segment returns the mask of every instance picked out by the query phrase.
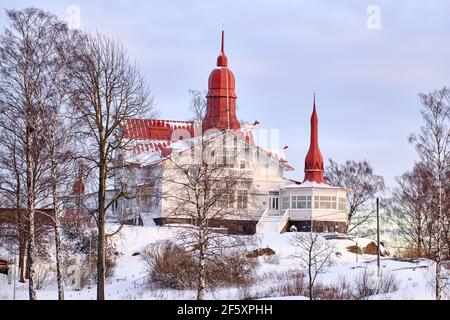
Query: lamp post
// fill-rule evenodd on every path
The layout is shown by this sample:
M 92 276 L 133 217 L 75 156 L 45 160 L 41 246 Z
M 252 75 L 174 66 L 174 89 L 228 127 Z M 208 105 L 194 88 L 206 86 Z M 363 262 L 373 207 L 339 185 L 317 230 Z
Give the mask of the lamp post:
M 89 237 L 89 288 L 91 287 L 92 283 L 92 260 L 91 256 L 92 248 L 92 232 L 90 232 Z
M 376 205 L 377 223 L 377 276 L 379 277 L 381 276 L 380 267 L 380 234 L 379 215 L 379 200 L 377 197 L 376 201 Z
M 18 254 L 14 253 L 14 258 L 13 275 L 13 300 L 16 300 L 16 269 L 17 259 L 17 255 Z
M 8 284 L 11 284 L 11 279 L 13 283 L 13 300 L 16 300 L 16 277 L 17 273 L 16 269 L 17 259 L 18 246 L 14 245 L 12 251 L 14 256 L 11 263 L 8 265 L 12 267 L 12 280 L 11 277 L 11 273 L 8 272 Z

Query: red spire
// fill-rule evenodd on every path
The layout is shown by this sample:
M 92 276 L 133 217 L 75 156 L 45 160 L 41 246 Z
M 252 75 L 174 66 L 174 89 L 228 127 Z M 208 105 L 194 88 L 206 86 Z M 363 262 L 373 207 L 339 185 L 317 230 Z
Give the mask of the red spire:
M 72 195 L 76 195 L 81 196 L 79 195 L 84 195 L 85 189 L 85 188 L 83 180 L 83 171 L 84 167 L 83 164 L 79 164 L 78 173 L 76 178 L 72 187 Z
M 227 67 L 228 65 L 228 59 L 226 55 L 225 56 L 224 45 L 224 30 L 222 30 L 222 37 L 221 52 L 217 60 L 217 66 L 220 67 Z
M 324 171 L 323 158 L 321 152 L 319 148 L 318 139 L 318 119 L 316 109 L 316 104 L 315 93 L 314 96 L 314 102 L 313 111 L 311 119 L 311 134 L 310 147 L 307 155 L 305 161 L 305 177 L 304 182 L 308 181 L 320 183 L 325 183 L 324 175 Z
M 229 129 L 236 130 L 240 130 L 240 124 L 236 115 L 236 107 L 235 80 L 234 74 L 228 67 L 228 59 L 224 51 L 224 32 L 222 29 L 222 41 L 221 52 L 217 60 L 217 67 L 211 72 L 208 83 L 208 89 L 206 114 L 203 123 L 203 131 L 214 129 L 221 131 Z

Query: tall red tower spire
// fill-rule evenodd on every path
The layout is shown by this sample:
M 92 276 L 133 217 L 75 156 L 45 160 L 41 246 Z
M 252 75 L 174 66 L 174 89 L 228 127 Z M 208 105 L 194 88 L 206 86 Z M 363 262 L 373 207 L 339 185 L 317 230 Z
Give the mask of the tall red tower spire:
M 311 128 L 310 147 L 305 160 L 305 177 L 304 182 L 308 181 L 313 182 L 321 183 L 325 183 L 324 172 L 323 158 L 321 152 L 319 148 L 318 139 L 318 118 L 316 110 L 316 104 L 315 93 L 314 95 L 314 100 L 313 111 L 311 119 Z
M 222 31 L 222 38 L 221 51 L 217 61 L 217 68 L 214 69 L 209 77 L 206 114 L 203 123 L 203 131 L 209 130 L 214 128 L 221 131 L 229 129 L 237 130 L 240 129 L 240 124 L 236 115 L 236 101 L 237 97 L 235 93 L 235 78 L 233 72 L 228 67 L 228 59 L 225 53 L 224 46 L 224 31 Z

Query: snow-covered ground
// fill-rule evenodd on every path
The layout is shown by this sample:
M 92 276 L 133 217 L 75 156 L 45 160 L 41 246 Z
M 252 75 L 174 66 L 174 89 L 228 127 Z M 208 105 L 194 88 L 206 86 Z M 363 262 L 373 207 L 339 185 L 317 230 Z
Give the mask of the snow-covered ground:
M 144 264 L 140 256 L 135 254 L 142 251 L 144 247 L 150 243 L 165 239 L 173 239 L 177 231 L 175 227 L 139 227 L 125 226 L 115 238 L 116 250 L 119 254 L 114 275 L 107 280 L 106 291 L 107 299 L 123 300 L 146 299 L 195 299 L 196 293 L 191 290 L 176 290 L 154 289 L 149 288 Z M 432 261 L 424 259 L 408 260 L 400 260 L 387 257 L 381 259 L 382 274 L 390 274 L 400 283 L 397 291 L 369 297 L 371 299 L 433 299 L 434 294 L 432 284 L 434 265 Z M 323 285 L 331 285 L 336 284 L 344 278 L 351 284 L 365 270 L 376 272 L 376 255 L 357 255 L 348 251 L 347 247 L 355 245 L 356 240 L 361 248 L 370 243 L 369 239 L 352 239 L 344 237 L 343 238 L 326 240 L 334 246 L 333 264 L 318 276 L 317 282 Z M 276 252 L 277 262 L 268 261 L 261 256 L 258 271 L 259 276 L 266 274 L 268 278 L 264 283 L 258 283 L 248 289 L 254 296 L 276 282 L 278 278 L 269 279 L 275 275 L 302 269 L 297 257 L 300 249 L 290 244 L 294 233 L 277 234 L 273 232 L 268 232 L 260 236 L 260 241 L 256 248 L 271 248 Z M 238 288 L 222 288 L 207 292 L 208 299 L 242 299 L 242 291 Z M 85 300 L 96 299 L 96 290 L 95 286 L 76 291 L 67 285 L 65 295 L 67 299 Z M 0 274 L 0 299 L 12 299 L 13 285 L 8 283 L 6 276 Z M 56 285 L 53 280 L 45 289 L 37 291 L 38 299 L 57 299 Z M 28 299 L 27 285 L 18 283 L 16 289 L 16 299 Z M 276 299 L 306 299 L 300 296 L 287 296 L 285 297 L 264 297 Z

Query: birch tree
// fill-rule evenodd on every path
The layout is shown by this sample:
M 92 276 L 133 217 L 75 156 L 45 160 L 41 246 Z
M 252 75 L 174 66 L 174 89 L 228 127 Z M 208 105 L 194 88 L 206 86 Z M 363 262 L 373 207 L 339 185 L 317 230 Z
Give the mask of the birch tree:
M 227 250 L 245 245 L 245 238 L 230 235 L 224 236 L 223 231 L 217 229 L 222 225 L 226 225 L 226 219 L 245 219 L 251 195 L 251 182 L 240 166 L 242 156 L 238 144 L 238 140 L 232 133 L 228 132 L 214 137 L 208 137 L 202 136 L 185 143 L 193 145 L 180 153 L 171 155 L 165 162 L 165 167 L 163 177 L 167 190 L 163 195 L 167 205 L 168 220 L 181 223 L 192 223 L 194 227 L 179 232 L 178 238 L 181 242 L 194 250 L 198 263 L 197 300 L 204 300 L 206 291 L 207 267 L 207 261 L 214 263 L 216 257 L 222 255 Z
M 433 176 L 426 164 L 418 162 L 411 171 L 406 172 L 396 179 L 397 185 L 392 192 L 392 196 L 387 207 L 387 212 L 391 219 L 398 228 L 398 234 L 402 237 L 405 244 L 416 253 L 418 257 L 422 257 L 433 258 L 436 238 L 435 233 L 436 216 L 432 210 L 436 203 L 437 195 L 434 185 Z
M 123 129 L 126 118 L 135 118 L 150 116 L 153 112 L 152 99 L 143 77 L 136 65 L 129 61 L 126 51 L 120 43 L 101 35 L 87 35 L 79 38 L 72 53 L 68 70 L 70 76 L 73 82 L 73 88 L 69 94 L 70 103 L 73 108 L 73 119 L 78 125 L 75 132 L 80 142 L 80 156 L 90 166 L 89 171 L 94 172 L 97 181 L 93 188 L 97 196 L 97 207 L 94 214 L 98 229 L 97 288 L 97 299 L 105 300 L 105 242 L 107 236 L 105 226 L 108 211 L 117 200 L 127 196 L 128 192 L 126 188 L 110 189 L 114 184 L 118 187 L 122 184 L 113 181 L 124 164 L 117 156 L 129 147 L 129 140 L 125 139 Z M 108 186 L 111 194 L 107 195 Z
M 43 134 L 44 123 L 42 115 L 57 89 L 54 78 L 59 59 L 58 44 L 62 35 L 68 31 L 65 24 L 60 22 L 55 16 L 41 10 L 33 8 L 28 8 L 23 10 L 7 10 L 6 14 L 10 24 L 5 30 L 0 40 L 0 98 L 3 120 L 11 124 L 15 124 L 10 132 L 17 139 L 24 151 L 26 203 L 27 237 L 27 265 L 29 277 L 29 300 L 36 300 L 35 265 L 36 246 L 35 239 L 35 214 L 38 197 L 42 192 L 45 170 L 45 152 Z
M 56 269 L 58 292 L 58 300 L 64 300 L 64 288 L 61 245 L 61 221 L 65 204 L 70 194 L 70 188 L 71 184 L 74 180 L 76 170 L 74 163 L 74 155 L 72 129 L 71 125 L 65 118 L 63 101 L 65 98 L 65 91 L 70 85 L 64 81 L 60 87 L 61 89 L 60 94 L 55 97 L 53 107 L 47 111 L 45 117 L 47 125 L 44 131 L 44 136 L 46 140 L 47 156 L 47 164 L 49 173 L 48 184 L 48 192 L 54 214 L 52 218 L 54 221 L 54 235 L 55 247 Z
M 24 214 L 24 187 L 25 183 L 24 178 L 24 151 L 18 137 L 13 133 L 18 132 L 18 127 L 15 128 L 15 124 L 5 120 L 4 112 L 8 110 L 0 110 L 0 118 L 4 121 L 0 121 L 0 172 L 3 172 L 0 182 L 0 194 L 2 195 L 3 207 L 11 207 L 16 209 L 16 220 L 15 227 L 16 241 L 18 242 L 19 282 L 25 283 L 26 249 L 27 238 L 26 231 L 26 217 Z
M 450 90 L 445 87 L 439 90 L 436 90 L 428 94 L 420 94 L 419 97 L 422 104 L 422 108 L 421 113 L 424 123 L 419 132 L 410 136 L 410 143 L 414 144 L 421 159 L 430 171 L 433 178 L 433 186 L 437 193 L 437 201 L 433 208 L 436 218 L 435 234 L 436 236 L 434 252 L 436 265 L 435 276 L 435 296 L 437 300 L 441 299 L 443 285 L 441 275 L 442 262 L 448 249 L 445 248 L 448 224 L 447 215 L 444 210 L 445 198 L 449 196 L 444 193 L 445 180 L 450 169 Z

